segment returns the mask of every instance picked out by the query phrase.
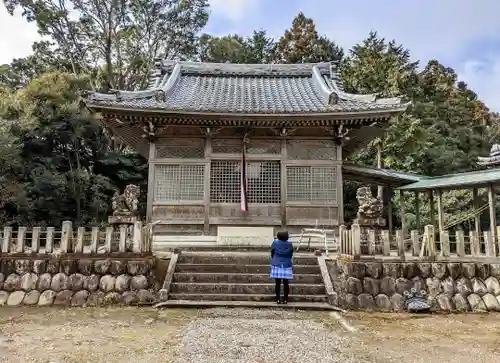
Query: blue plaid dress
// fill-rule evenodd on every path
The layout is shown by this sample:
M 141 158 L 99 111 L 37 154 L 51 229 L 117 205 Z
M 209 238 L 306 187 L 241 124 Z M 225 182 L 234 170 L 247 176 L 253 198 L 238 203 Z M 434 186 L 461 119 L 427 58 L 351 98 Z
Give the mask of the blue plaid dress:
M 281 279 L 292 280 L 293 278 L 293 268 L 291 267 L 286 268 L 282 267 L 276 266 L 271 265 L 271 269 L 270 276 L 271 279 Z

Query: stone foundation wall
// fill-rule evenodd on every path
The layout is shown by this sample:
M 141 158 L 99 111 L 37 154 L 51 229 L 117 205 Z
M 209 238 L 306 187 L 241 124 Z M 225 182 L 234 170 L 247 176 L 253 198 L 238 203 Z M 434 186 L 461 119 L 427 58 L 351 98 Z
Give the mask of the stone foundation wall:
M 404 292 L 413 288 L 426 291 L 428 300 L 435 311 L 500 311 L 500 264 L 493 264 L 446 262 L 427 263 L 423 262 L 350 262 L 339 260 L 327 262 L 328 268 L 335 291 L 338 305 L 346 309 L 357 310 L 400 311 L 404 310 Z
M 155 258 L 149 257 L 110 259 L 100 258 L 85 258 L 81 259 L 64 257 L 58 258 L 38 258 L 2 257 L 0 261 L 0 306 L 7 305 L 11 306 L 30 305 L 47 306 L 51 305 L 70 306 L 92 306 L 108 304 L 122 304 L 126 305 L 150 303 L 155 300 L 154 292 L 155 288 Z

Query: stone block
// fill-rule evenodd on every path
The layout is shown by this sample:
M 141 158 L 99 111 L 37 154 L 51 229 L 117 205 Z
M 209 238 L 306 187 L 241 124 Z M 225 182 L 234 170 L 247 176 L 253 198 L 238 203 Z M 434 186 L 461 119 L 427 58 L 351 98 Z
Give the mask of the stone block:
M 365 263 L 359 262 L 348 262 L 343 265 L 343 273 L 349 277 L 354 277 L 359 279 L 363 279 L 366 275 L 366 267 Z
M 57 295 L 58 294 L 54 291 L 50 290 L 46 290 L 41 293 L 40 298 L 39 296 L 38 306 L 48 306 L 52 305 Z
M 34 273 L 24 273 L 20 278 L 20 288 L 26 292 L 36 289 L 38 280 L 38 276 Z
M 471 310 L 470 306 L 468 302 L 467 298 L 459 293 L 458 293 L 454 295 L 453 300 L 454 303 L 456 308 L 459 312 L 466 312 Z
M 70 290 L 63 290 L 59 292 L 58 292 L 54 300 L 54 305 L 68 306 L 72 303 L 71 302 L 74 292 Z
M 380 280 L 375 278 L 367 277 L 366 276 L 363 280 L 363 291 L 373 296 L 377 296 L 380 292 Z
M 475 277 L 476 275 L 476 265 L 473 263 L 463 263 L 462 266 L 462 276 L 467 277 L 465 278 L 471 279 Z
M 388 296 L 392 296 L 395 292 L 396 291 L 395 284 L 395 279 L 391 277 L 387 276 L 386 276 L 380 280 L 380 292 Z
M 483 281 L 481 279 L 477 278 L 473 278 L 471 281 L 472 285 L 472 289 L 474 293 L 480 295 L 478 296 L 482 296 L 488 292 L 487 288 Z
M 133 260 L 127 262 L 127 273 L 131 275 L 144 275 L 147 273 L 148 269 L 148 265 L 146 261 L 144 260 Z
M 429 295 L 433 297 L 435 297 L 438 295 L 442 293 L 442 288 L 441 281 L 439 278 L 435 277 L 431 277 L 426 279 L 427 290 Z
M 447 266 L 448 274 L 451 278 L 455 280 L 462 275 L 462 268 L 460 263 L 448 263 Z
M 127 291 L 121 294 L 121 302 L 125 305 L 133 305 L 137 304 L 139 300 L 137 296 L 137 293 L 133 291 Z M 161 293 L 162 289 L 161 291 L 160 289 L 160 295 Z
M 395 279 L 404 276 L 403 272 L 403 268 L 401 263 L 383 263 L 383 272 L 385 276 L 391 277 Z
M 34 260 L 32 269 L 34 274 L 40 275 L 46 272 L 47 262 L 46 260 Z
M 456 291 L 456 284 L 454 279 L 450 276 L 448 276 L 448 277 L 441 281 L 441 284 L 443 293 L 451 297 L 455 295 Z
M 19 275 L 21 275 L 25 273 L 32 272 L 32 260 L 20 259 L 16 259 L 14 263 L 15 267 L 15 272 Z
M 474 294 L 470 294 L 467 298 L 468 301 L 472 311 L 477 312 L 486 312 L 487 308 L 482 299 L 478 294 L 472 293 Z
M 417 263 L 417 265 L 420 271 L 420 277 L 424 278 L 424 279 L 428 278 L 432 276 L 432 264 L 430 263 Z
M 68 277 L 66 274 L 62 273 L 57 273 L 52 277 L 51 286 L 51 290 L 58 292 L 68 289 Z
M 443 293 L 443 294 L 438 295 L 436 298 L 437 303 L 441 311 L 450 312 L 454 310 L 455 310 L 455 306 L 451 296 L 448 295 Z
M 47 260 L 46 271 L 48 273 L 52 275 L 56 274 L 60 272 L 60 260 L 55 258 L 53 259 Z
M 89 294 L 90 293 L 86 290 L 82 290 L 78 291 L 72 296 L 71 301 L 71 306 L 83 306 L 86 304 Z
M 346 294 L 345 297 L 345 307 L 350 310 L 357 310 L 359 305 L 357 295 L 351 294 Z
M 420 270 L 417 264 L 415 263 L 404 263 L 402 264 L 403 272 L 403 277 L 410 280 L 416 277 L 420 276 Z
M 471 281 L 468 278 L 462 277 L 456 280 L 456 289 L 459 294 L 466 297 L 472 293 L 473 293 L 472 285 Z
M 138 276 L 133 276 L 130 281 L 130 289 L 134 291 L 136 291 L 149 288 L 148 287 L 148 282 L 147 278 L 143 275 L 136 275 Z
M 17 273 L 13 273 L 8 275 L 3 284 L 3 290 L 10 292 L 20 289 L 20 277 Z
M 106 275 L 101 277 L 99 287 L 103 292 L 108 293 L 114 291 L 116 280 L 116 278 L 114 276 L 110 275 Z
M 490 276 L 485 280 L 485 284 L 488 292 L 496 296 L 500 295 L 500 284 L 497 278 L 492 276 Z
M 6 305 L 9 295 L 9 293 L 5 291 L 0 291 L 0 306 L 2 306 Z
M 2 273 L 0 273 L 0 291 L 3 287 L 3 284 L 5 279 L 5 275 Z
M 79 273 L 75 273 L 71 275 L 70 275 L 68 279 L 68 289 L 73 291 L 75 292 L 83 289 L 84 281 L 85 281 L 85 277 L 83 274 Z
M 390 299 L 392 307 L 394 311 L 399 312 L 404 310 L 404 304 L 405 300 L 402 294 L 394 293 L 391 297 Z
M 493 311 L 497 312 L 500 311 L 500 305 L 496 297 L 493 295 L 489 293 L 488 293 L 481 297 L 488 311 Z
M 83 289 L 90 291 L 88 292 L 93 292 L 97 290 L 98 290 L 100 282 L 100 278 L 97 274 L 93 274 L 89 276 L 84 276 L 83 283 Z
M 23 291 L 15 291 L 10 294 L 7 300 L 7 305 L 10 306 L 17 306 L 21 305 L 25 296 L 25 292 Z
M 45 274 L 39 275 L 37 283 L 37 290 L 41 292 L 45 291 L 50 289 L 52 281 L 52 277 L 51 274 L 47 273 L 43 273 Z
M 476 277 L 480 278 L 480 279 L 484 280 L 490 276 L 490 266 L 489 264 L 485 264 L 480 263 L 476 264 Z
M 130 285 L 130 281 L 131 277 L 130 276 L 126 274 L 122 274 L 116 278 L 115 285 L 115 290 L 118 292 L 122 293 L 128 290 Z
M 91 293 L 87 299 L 87 305 L 90 306 L 98 306 L 103 304 L 106 295 L 104 292 L 100 291 L 96 291 Z
M 103 300 L 103 304 L 108 305 L 113 305 L 119 303 L 121 299 L 121 295 L 119 293 L 115 292 L 108 292 L 105 296 Z
M 382 263 L 376 262 L 368 262 L 365 264 L 366 268 L 366 276 L 375 279 L 380 279 L 383 275 L 383 267 Z
M 375 310 L 376 308 L 375 302 L 373 297 L 371 294 L 363 293 L 358 296 L 358 305 L 359 309 L 366 310 Z
M 60 261 L 60 271 L 68 276 L 77 272 L 78 272 L 78 264 L 76 260 L 72 260 L 66 259 Z
M 414 277 L 412 280 L 412 287 L 416 289 L 418 291 L 422 291 L 422 290 L 426 291 L 426 285 L 425 280 L 421 277 Z
M 154 297 L 153 293 L 148 290 L 144 289 L 142 289 L 137 292 L 138 303 L 141 304 L 148 304 L 154 302 Z
M 83 260 L 78 260 L 78 270 L 82 275 L 86 275 L 87 276 L 92 274 L 93 270 L 93 261 L 88 259 L 81 259 Z
M 37 305 L 40 297 L 40 292 L 36 290 L 32 290 L 28 292 L 27 292 L 23 300 L 23 304 L 32 306 L 33 305 Z
M 405 291 L 409 291 L 412 287 L 412 282 L 407 279 L 402 277 L 395 279 L 395 288 L 396 292 L 402 295 L 403 295 Z
M 490 275 L 498 279 L 500 279 L 500 264 L 490 264 Z
M 104 275 L 108 273 L 111 265 L 111 261 L 106 259 L 107 260 L 96 260 L 94 263 L 94 270 L 97 274 L 102 275 Z
M 385 312 L 392 311 L 392 304 L 388 296 L 384 294 L 380 294 L 375 297 L 375 301 L 377 308 L 381 311 Z
M 126 272 L 126 264 L 124 261 L 120 260 L 112 260 L 110 265 L 109 272 L 112 275 L 116 276 L 122 274 Z
M 347 292 L 350 293 L 357 295 L 361 294 L 363 291 L 362 283 L 361 282 L 358 278 L 354 277 L 348 277 L 347 282 Z
M 432 263 L 431 265 L 432 271 L 432 275 L 437 278 L 440 279 L 444 279 L 447 275 L 447 265 L 444 263 Z

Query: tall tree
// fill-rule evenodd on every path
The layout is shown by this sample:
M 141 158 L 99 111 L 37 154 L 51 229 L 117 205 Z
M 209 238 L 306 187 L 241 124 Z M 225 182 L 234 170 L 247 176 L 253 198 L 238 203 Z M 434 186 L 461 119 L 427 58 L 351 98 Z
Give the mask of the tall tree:
M 331 40 L 318 34 L 315 23 L 311 18 L 308 18 L 301 12 L 293 19 L 291 28 L 287 30 L 277 43 L 275 57 L 276 62 L 287 63 L 298 63 L 319 62 L 338 61 L 342 59 L 343 55 L 343 50 Z
M 52 0 L 3 0 L 8 10 L 12 15 L 17 8 L 22 9 L 23 15 L 29 22 L 36 22 L 40 35 L 50 38 L 58 52 L 62 53 L 71 66 L 72 72 L 78 74 L 82 72 L 92 74 L 100 65 L 104 65 L 101 72 L 105 88 L 131 89 L 144 86 L 147 82 L 147 76 L 157 57 L 178 58 L 186 58 L 194 54 L 198 32 L 204 27 L 208 20 L 208 0 L 143 0 L 113 1 L 99 0 L 95 1 L 81 0 L 56 1 Z

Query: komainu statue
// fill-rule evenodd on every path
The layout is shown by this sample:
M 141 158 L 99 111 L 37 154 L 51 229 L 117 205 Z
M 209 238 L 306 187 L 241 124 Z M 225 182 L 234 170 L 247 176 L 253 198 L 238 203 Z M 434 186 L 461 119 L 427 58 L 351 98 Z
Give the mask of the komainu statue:
M 358 204 L 358 218 L 370 219 L 381 218 L 383 213 L 383 202 L 379 198 L 373 197 L 370 187 L 361 187 L 357 189 L 356 196 Z
M 138 204 L 138 200 L 140 193 L 140 189 L 137 185 L 130 184 L 125 187 L 124 193 L 120 195 L 117 193 L 113 196 L 112 201 L 113 216 L 128 216 L 132 217 L 137 215 Z

